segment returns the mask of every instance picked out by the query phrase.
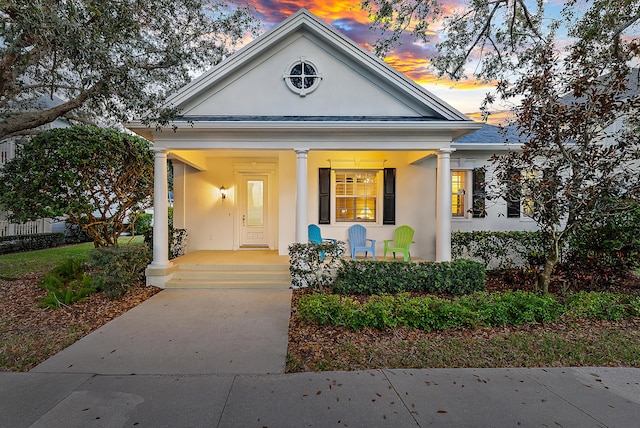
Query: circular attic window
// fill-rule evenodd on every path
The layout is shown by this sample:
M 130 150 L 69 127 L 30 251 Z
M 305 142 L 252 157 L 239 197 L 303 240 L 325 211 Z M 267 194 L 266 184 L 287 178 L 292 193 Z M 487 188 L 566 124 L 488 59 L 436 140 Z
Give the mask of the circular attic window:
M 322 77 L 317 68 L 312 62 L 303 57 L 302 57 L 290 65 L 283 76 L 289 89 L 303 97 L 312 92 L 318 87 Z

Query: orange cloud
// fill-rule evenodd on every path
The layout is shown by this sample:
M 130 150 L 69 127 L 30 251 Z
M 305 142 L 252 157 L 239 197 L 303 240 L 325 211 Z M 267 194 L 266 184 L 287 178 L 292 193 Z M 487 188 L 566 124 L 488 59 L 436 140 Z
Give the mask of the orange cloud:
M 486 123 L 493 125 L 500 126 L 500 125 L 505 126 L 513 119 L 513 115 L 511 111 L 495 111 L 490 114 L 488 118 Z M 482 114 L 479 112 L 475 112 L 473 113 L 466 113 L 467 116 L 473 120 L 478 121 L 478 122 L 483 121 Z

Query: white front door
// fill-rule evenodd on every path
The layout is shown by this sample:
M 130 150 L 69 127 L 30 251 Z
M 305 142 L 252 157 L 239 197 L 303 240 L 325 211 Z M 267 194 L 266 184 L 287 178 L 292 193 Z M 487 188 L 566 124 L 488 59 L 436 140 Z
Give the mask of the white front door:
M 242 175 L 239 187 L 239 211 L 240 239 L 240 248 L 269 248 L 269 238 L 268 233 L 269 229 L 268 206 L 268 175 Z

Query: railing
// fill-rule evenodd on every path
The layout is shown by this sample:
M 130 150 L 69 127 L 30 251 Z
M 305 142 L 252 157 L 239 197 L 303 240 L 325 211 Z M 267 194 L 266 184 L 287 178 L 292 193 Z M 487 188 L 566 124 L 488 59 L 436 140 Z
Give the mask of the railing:
M 40 233 L 51 233 L 51 222 L 47 219 L 39 219 L 41 220 L 32 221 L 20 224 L 11 223 L 7 221 L 0 221 L 0 236 L 5 236 L 24 235 Z

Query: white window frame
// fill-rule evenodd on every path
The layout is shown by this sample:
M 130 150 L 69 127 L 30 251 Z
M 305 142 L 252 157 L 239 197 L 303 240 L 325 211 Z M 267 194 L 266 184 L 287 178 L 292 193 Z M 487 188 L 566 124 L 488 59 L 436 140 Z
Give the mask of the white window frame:
M 331 170 L 331 202 L 332 206 L 331 215 L 331 224 L 350 224 L 377 225 L 382 225 L 383 209 L 383 171 L 378 169 L 356 168 L 340 168 Z M 376 201 L 375 206 L 376 212 L 374 221 L 358 220 L 338 220 L 336 214 L 338 207 L 337 201 L 339 197 L 336 191 L 337 185 L 337 180 L 336 173 L 344 173 L 346 172 L 375 172 L 376 188 Z
M 451 220 L 472 220 L 472 214 L 470 211 L 473 202 L 472 198 L 473 190 L 472 186 L 473 176 L 473 170 L 465 168 L 451 168 L 450 172 L 452 183 L 453 185 L 453 172 L 460 172 L 464 173 L 464 185 L 463 189 L 464 193 L 463 197 L 464 205 L 463 215 L 454 215 L 453 210 L 451 212 Z M 453 198 L 453 193 L 451 188 L 451 191 L 450 197 Z M 452 209 L 453 207 L 453 200 L 452 202 Z

